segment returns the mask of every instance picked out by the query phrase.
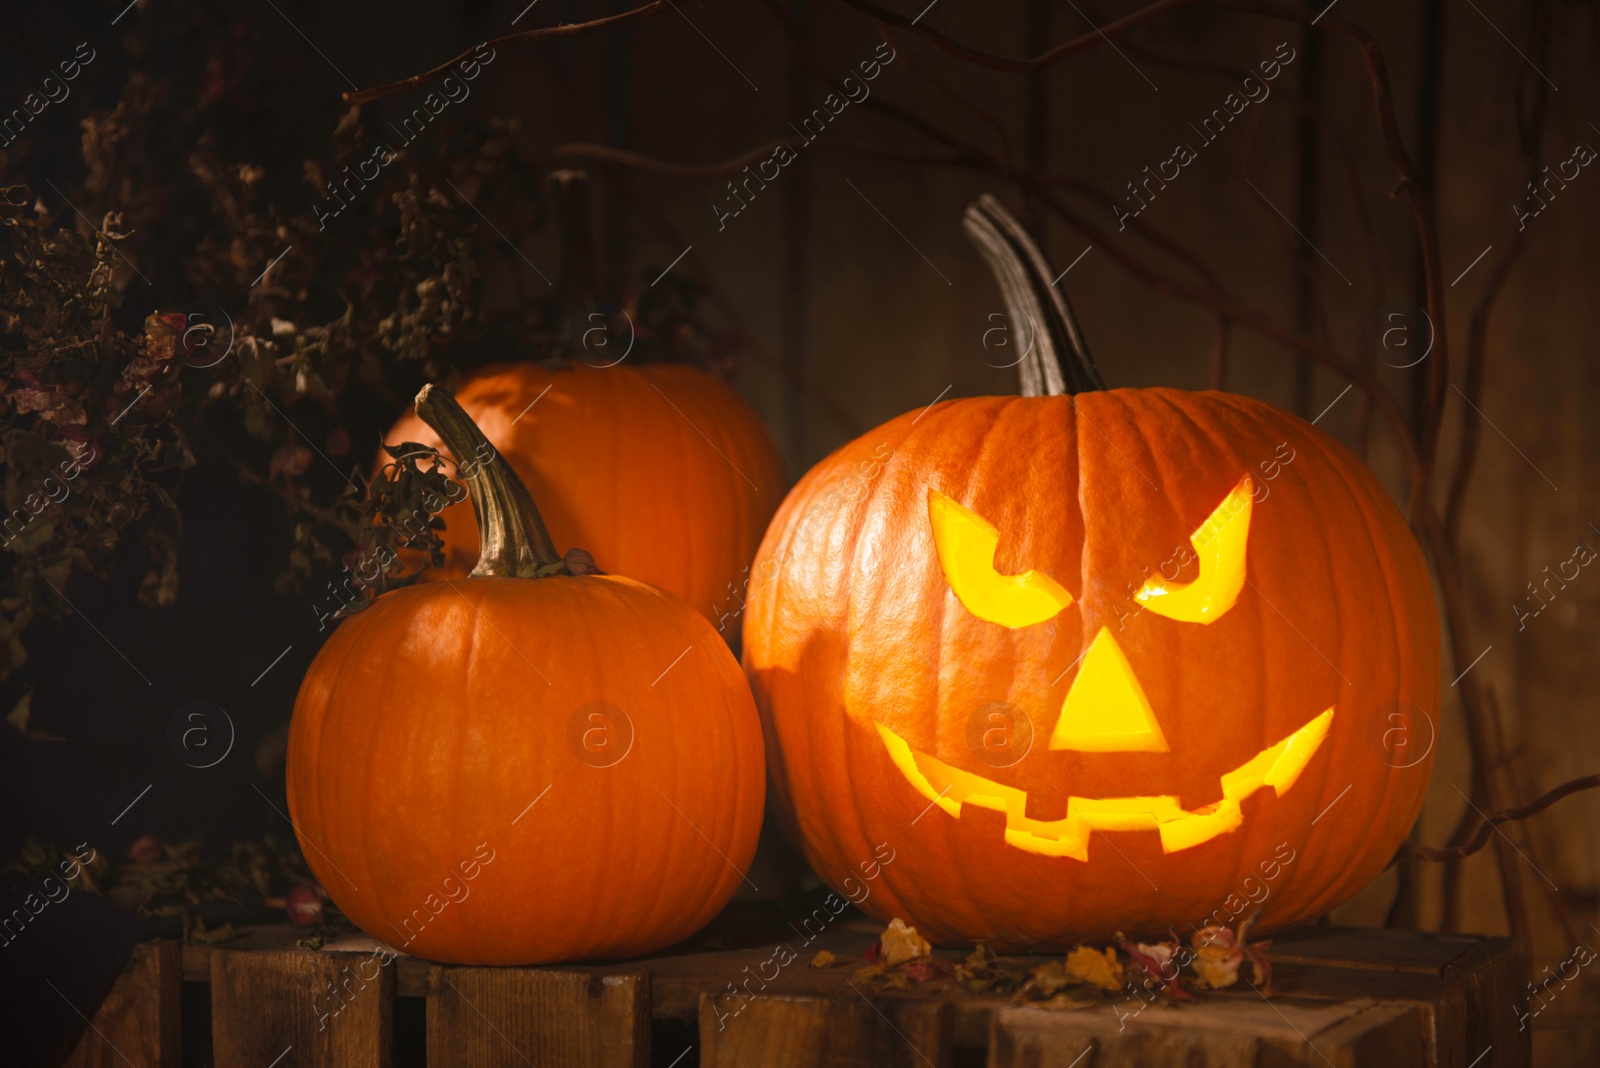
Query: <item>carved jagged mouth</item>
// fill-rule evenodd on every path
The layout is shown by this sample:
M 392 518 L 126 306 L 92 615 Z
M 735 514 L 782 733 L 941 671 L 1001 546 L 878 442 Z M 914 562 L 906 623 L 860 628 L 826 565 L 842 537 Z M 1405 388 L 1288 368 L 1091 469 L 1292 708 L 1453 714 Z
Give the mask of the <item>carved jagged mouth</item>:
M 951 766 L 914 749 L 882 723 L 874 723 L 892 760 L 916 791 L 957 819 L 966 804 L 1006 813 L 1005 843 L 1028 852 L 1087 861 L 1090 832 L 1157 830 L 1164 854 L 1192 848 L 1238 828 L 1243 820 L 1242 802 L 1261 788 L 1271 787 L 1279 798 L 1291 788 L 1326 736 L 1335 711 L 1331 707 L 1292 734 L 1220 778 L 1224 799 L 1193 811 L 1183 809 L 1175 796 L 1145 796 L 1098 798 L 1069 797 L 1067 816 L 1057 820 L 1035 820 L 1026 816 L 1027 792 Z

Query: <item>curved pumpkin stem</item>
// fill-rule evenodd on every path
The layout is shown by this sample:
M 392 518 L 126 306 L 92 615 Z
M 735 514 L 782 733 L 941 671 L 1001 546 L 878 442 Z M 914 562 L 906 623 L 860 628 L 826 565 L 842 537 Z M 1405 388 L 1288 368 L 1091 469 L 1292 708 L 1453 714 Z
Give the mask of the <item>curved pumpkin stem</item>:
M 467 486 L 479 526 L 481 555 L 471 577 L 538 577 L 559 573 L 572 573 L 556 549 L 529 490 L 448 390 L 432 384 L 424 386 L 414 401 L 417 413 L 439 436 L 444 445 L 457 460 L 457 469 Z
M 986 260 L 1000 288 L 1012 323 L 1028 322 L 1032 327 L 1031 345 L 1018 365 L 1023 396 L 1072 394 L 1106 388 L 1065 295 L 1053 284 L 1052 267 L 1024 228 L 996 198 L 986 193 L 966 209 L 962 228 Z

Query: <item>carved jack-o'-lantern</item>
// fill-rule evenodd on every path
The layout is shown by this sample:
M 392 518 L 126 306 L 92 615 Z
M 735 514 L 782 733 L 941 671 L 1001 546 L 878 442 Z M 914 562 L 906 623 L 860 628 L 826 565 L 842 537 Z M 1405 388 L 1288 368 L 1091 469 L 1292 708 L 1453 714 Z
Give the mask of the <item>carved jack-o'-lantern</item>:
M 992 200 L 969 212 L 968 224 L 999 270 L 1014 320 L 1044 323 L 1023 383 L 1034 395 L 1071 384 L 1076 394 L 956 399 L 893 420 L 818 463 L 782 505 L 758 556 L 745 628 L 745 662 L 768 733 L 769 770 L 784 812 L 814 868 L 837 888 L 882 840 L 897 848 L 863 907 L 881 918 L 900 915 L 938 942 L 988 941 L 1003 947 L 1057 947 L 1114 933 L 1161 934 L 1262 909 L 1263 931 L 1315 916 L 1350 897 L 1385 866 L 1420 811 L 1432 759 L 1396 760 L 1384 732 L 1396 710 L 1433 716 L 1440 690 L 1437 620 L 1422 554 L 1380 483 L 1346 448 L 1300 419 L 1243 396 L 1158 389 L 1105 391 L 1037 249 Z M 1064 381 L 1055 350 L 1077 351 Z

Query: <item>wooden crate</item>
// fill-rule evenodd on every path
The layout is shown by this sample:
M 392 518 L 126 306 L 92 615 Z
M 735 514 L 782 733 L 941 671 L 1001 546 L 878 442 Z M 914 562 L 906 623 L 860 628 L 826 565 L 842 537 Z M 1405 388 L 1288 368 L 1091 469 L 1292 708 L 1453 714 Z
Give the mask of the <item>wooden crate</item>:
M 74 1055 L 73 1066 L 123 1063 L 111 1043 L 140 1064 L 171 1066 L 179 1062 L 178 981 L 209 985 L 210 1020 L 185 1019 L 192 1062 L 279 1068 L 306 1066 L 504 1066 L 788 1068 L 895 1065 L 907 1068 L 1103 1068 L 1412 1065 L 1446 1068 L 1521 1068 L 1529 1063 L 1531 1033 L 1518 1028 L 1525 963 L 1519 947 L 1506 939 L 1312 927 L 1274 939 L 1275 996 L 1269 1001 L 1247 986 L 1206 995 L 1200 1004 L 1132 1012 L 1136 1001 L 1065 1012 L 1015 1005 L 1010 998 L 931 984 L 907 990 L 875 991 L 852 978 L 878 927 L 842 920 L 813 940 L 789 939 L 795 960 L 778 968 L 773 948 L 680 951 L 609 965 L 509 969 L 443 966 L 405 956 L 388 962 L 366 938 L 343 938 L 314 951 L 294 945 L 303 932 L 279 927 L 248 928 L 233 942 L 215 946 L 156 943 L 141 947 Z M 822 971 L 808 966 L 818 949 L 832 950 L 844 964 Z M 193 1055 L 208 1022 L 211 1058 Z
M 178 1068 L 181 1037 L 180 998 L 183 964 L 180 944 L 173 941 L 148 942 L 134 947 L 128 965 L 99 1007 L 93 1020 L 65 1062 L 66 1068 L 113 1068 L 129 1062 L 152 1068 Z

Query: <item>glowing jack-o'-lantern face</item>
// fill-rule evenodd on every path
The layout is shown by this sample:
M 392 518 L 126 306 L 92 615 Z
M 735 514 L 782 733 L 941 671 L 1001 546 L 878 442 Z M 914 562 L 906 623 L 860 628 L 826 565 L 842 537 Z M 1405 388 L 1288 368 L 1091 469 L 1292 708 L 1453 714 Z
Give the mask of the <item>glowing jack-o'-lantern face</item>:
M 1416 819 L 1431 769 L 1431 754 L 1398 753 L 1385 730 L 1401 711 L 1424 744 L 1440 689 L 1437 622 L 1422 554 L 1381 484 L 1338 443 L 1297 418 L 1243 397 L 1155 389 L 950 401 L 891 421 L 817 464 L 780 508 L 755 564 L 745 619 L 745 663 L 768 734 L 769 770 L 780 812 L 820 875 L 881 919 L 901 915 L 937 942 L 1044 948 L 1122 932 L 1158 934 L 1208 920 L 1235 923 L 1259 904 L 1264 931 L 1320 914 L 1350 896 L 1383 868 Z M 854 887 L 879 841 L 897 850 L 870 886 Z
M 1329 708 L 1293 733 L 1220 776 L 1222 800 L 1191 812 L 1172 796 L 1069 797 L 1065 817 L 1046 821 L 1027 817 L 1027 793 L 919 753 L 885 725 L 876 725 L 891 759 L 914 789 L 957 819 L 967 804 L 1005 812 L 1004 841 L 1020 850 L 1087 861 L 1089 832 L 1156 830 L 1165 853 L 1195 847 L 1241 826 L 1243 800 L 1267 786 L 1280 796 L 1293 785 L 1328 733 L 1335 709 Z M 1012 629 L 1038 625 L 1068 608 L 1072 595 L 1047 575 L 1034 570 L 1002 576 L 992 564 L 1001 535 L 990 523 L 936 490 L 929 492 L 929 516 L 942 570 L 959 602 L 976 617 Z M 1083 655 L 1048 742 L 1049 748 L 1094 752 L 1171 752 L 1136 674 L 1109 627 L 1102 626 Z M 1152 578 L 1135 593 L 1133 598 L 1161 616 L 1199 624 L 1214 623 L 1234 607 L 1246 582 L 1246 561 L 1254 488 L 1247 475 L 1189 539 L 1200 572 L 1192 582 L 1179 586 Z

